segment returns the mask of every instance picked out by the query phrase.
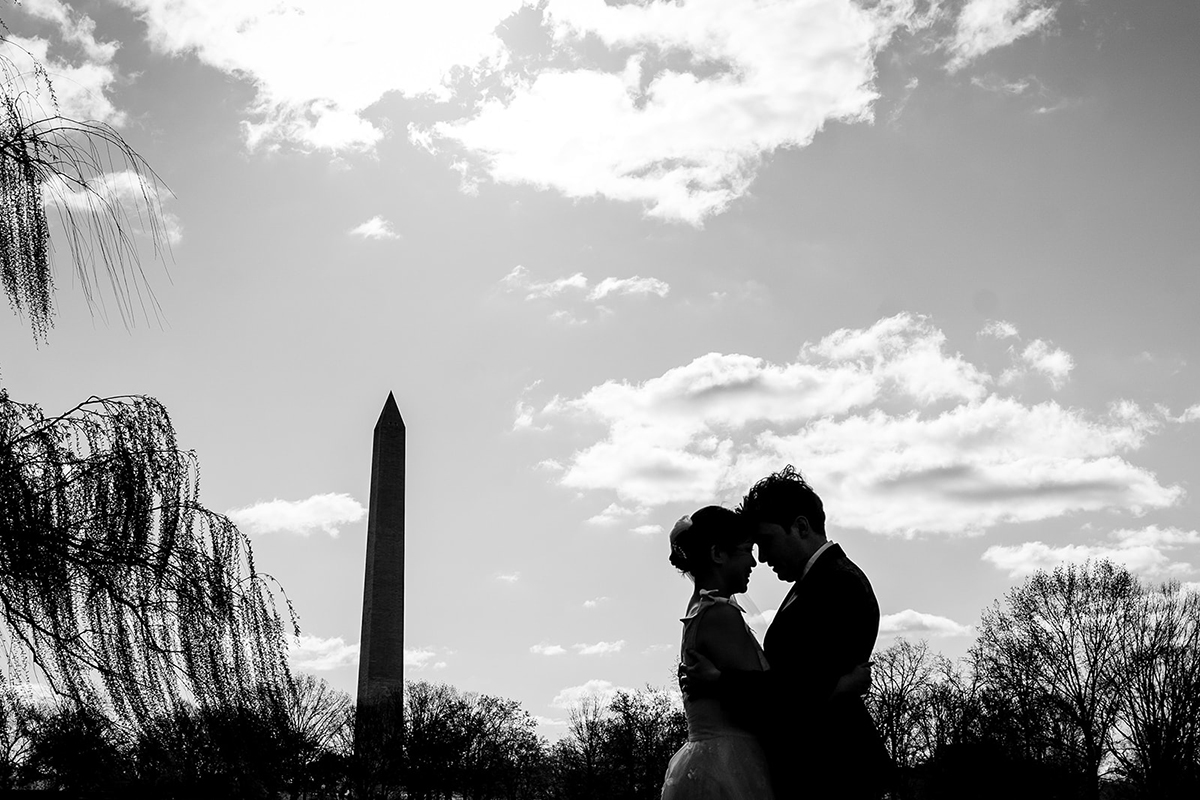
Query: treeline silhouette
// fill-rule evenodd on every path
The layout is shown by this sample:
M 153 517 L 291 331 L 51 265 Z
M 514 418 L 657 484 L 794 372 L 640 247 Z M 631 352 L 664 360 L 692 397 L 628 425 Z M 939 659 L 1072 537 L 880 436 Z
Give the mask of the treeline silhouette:
M 142 722 L 107 713 L 97 704 L 38 704 L 7 690 L 0 699 L 0 789 L 54 790 L 58 797 L 253 798 L 408 798 L 412 800 L 581 800 L 657 798 L 667 762 L 688 735 L 674 689 L 649 687 L 617 693 L 608 701 L 586 696 L 569 710 L 565 734 L 553 744 L 537 734 L 537 720 L 515 701 L 426 682 L 407 682 L 402 696 L 385 696 L 357 709 L 346 694 L 311 676 L 299 674 L 280 691 L 260 691 L 261 703 L 239 699 L 223 706 L 179 707 Z M 1200 596 L 1175 584 L 1147 587 L 1122 567 L 1104 561 L 1037 572 L 982 614 L 975 644 L 965 658 L 953 661 L 921 642 L 901 639 L 876 654 L 869 706 L 896 764 L 892 800 L 962 797 L 1163 800 L 1200 797 Z

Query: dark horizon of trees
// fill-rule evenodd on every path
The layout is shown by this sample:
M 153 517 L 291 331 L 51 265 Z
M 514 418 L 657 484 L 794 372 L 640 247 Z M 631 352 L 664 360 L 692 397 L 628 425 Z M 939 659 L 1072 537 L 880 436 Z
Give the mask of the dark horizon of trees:
M 566 733 L 554 743 L 538 735 L 536 719 L 515 701 L 420 681 L 407 682 L 400 703 L 394 695 L 357 709 L 346 694 L 309 675 L 291 677 L 285 706 L 232 702 L 223 707 L 189 707 L 161 715 L 133 733 L 92 708 L 68 703 L 37 709 L 0 693 L 0 791 L 21 787 L 63 790 L 82 796 L 160 797 L 335 798 L 435 800 L 581 800 L 657 798 L 668 760 L 687 739 L 686 720 L 672 690 L 650 687 L 616 693 L 608 703 L 588 696 L 569 710 Z M 1103 561 L 1035 573 L 983 612 L 975 646 L 957 662 L 931 649 L 928 642 L 900 639 L 877 653 L 868 705 L 898 768 L 890 800 L 962 797 L 1092 800 L 1175 800 L 1200 796 L 1200 594 L 1181 591 L 1178 584 L 1146 586 L 1122 567 Z

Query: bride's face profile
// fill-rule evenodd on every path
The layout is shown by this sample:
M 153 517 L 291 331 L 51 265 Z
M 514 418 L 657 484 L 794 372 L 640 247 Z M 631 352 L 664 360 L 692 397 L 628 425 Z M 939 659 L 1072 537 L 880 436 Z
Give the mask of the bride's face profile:
M 731 550 L 724 552 L 714 550 L 714 558 L 723 588 L 727 590 L 728 594 L 736 594 L 745 592 L 748 587 L 750 575 L 757 562 L 753 554 L 753 544 L 750 540 L 746 540 Z

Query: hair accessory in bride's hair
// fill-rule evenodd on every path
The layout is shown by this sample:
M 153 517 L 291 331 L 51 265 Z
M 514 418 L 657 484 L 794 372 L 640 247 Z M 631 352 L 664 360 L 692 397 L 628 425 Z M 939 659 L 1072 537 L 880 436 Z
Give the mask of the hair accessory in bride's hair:
M 693 522 L 690 515 L 684 515 L 674 525 L 669 535 L 669 540 L 672 554 L 682 559 L 686 559 L 686 555 L 678 542 L 678 537 L 685 531 L 692 527 Z

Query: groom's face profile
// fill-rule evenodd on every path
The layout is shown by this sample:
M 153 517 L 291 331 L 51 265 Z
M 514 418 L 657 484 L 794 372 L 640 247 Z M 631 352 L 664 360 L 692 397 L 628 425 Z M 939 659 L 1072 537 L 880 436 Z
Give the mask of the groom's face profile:
M 796 524 L 787 529 L 776 523 L 759 522 L 755 539 L 758 550 L 759 561 L 768 564 L 780 580 L 791 581 L 798 580 L 810 554 L 801 526 Z

